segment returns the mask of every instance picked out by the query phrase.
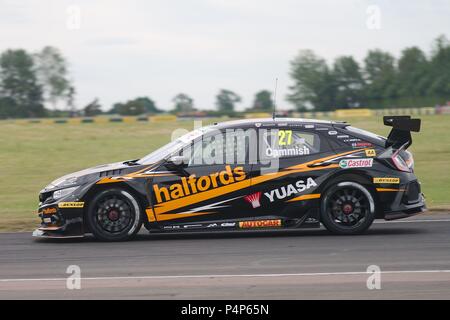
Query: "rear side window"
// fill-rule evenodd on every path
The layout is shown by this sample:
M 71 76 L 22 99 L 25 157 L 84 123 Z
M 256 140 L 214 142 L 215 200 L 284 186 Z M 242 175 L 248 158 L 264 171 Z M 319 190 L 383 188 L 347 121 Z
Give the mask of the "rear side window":
M 384 143 L 386 140 L 386 138 L 371 132 L 361 129 L 350 126 L 346 126 L 345 129 L 351 132 L 368 137 L 368 138 L 378 140 L 380 144 L 384 144 Z
M 384 146 L 385 144 L 385 138 L 368 131 L 357 128 L 350 126 L 345 127 L 345 132 L 340 132 L 335 136 L 339 142 L 343 143 L 354 148 L 359 148 L 374 147 L 375 145 Z
M 264 158 L 278 158 L 299 157 L 314 154 L 320 152 L 320 139 L 318 134 L 314 133 L 288 129 L 281 129 L 277 130 L 265 131 L 262 136 L 264 152 L 263 154 Z

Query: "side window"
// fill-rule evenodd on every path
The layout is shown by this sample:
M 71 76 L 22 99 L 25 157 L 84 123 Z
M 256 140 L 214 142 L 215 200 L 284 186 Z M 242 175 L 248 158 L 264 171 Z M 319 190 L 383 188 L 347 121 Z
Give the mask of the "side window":
M 192 151 L 189 163 L 189 166 L 204 165 L 227 164 L 244 164 L 248 159 L 248 150 L 249 140 L 244 137 L 233 135 L 235 136 L 229 136 L 224 132 L 220 132 L 213 135 L 204 136 L 194 142 L 191 147 Z
M 265 131 L 262 136 L 264 140 L 262 145 L 265 149 L 264 156 L 266 158 L 277 158 L 296 157 L 314 154 L 320 152 L 320 139 L 318 134 L 310 132 L 288 129 L 281 129 L 277 130 Z

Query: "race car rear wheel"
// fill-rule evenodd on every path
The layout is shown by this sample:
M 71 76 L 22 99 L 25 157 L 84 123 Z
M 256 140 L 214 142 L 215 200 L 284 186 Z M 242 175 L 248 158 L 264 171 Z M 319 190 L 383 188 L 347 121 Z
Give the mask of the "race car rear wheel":
M 86 219 L 89 228 L 95 237 L 103 241 L 124 241 L 133 238 L 139 230 L 142 224 L 142 211 L 136 199 L 128 191 L 120 189 L 108 189 L 97 194 L 90 202 Z
M 353 182 L 341 182 L 332 186 L 326 191 L 325 195 L 322 199 L 321 210 L 321 221 L 328 230 L 337 234 L 357 234 L 362 233 L 368 229 L 374 220 L 375 214 L 375 203 L 370 191 L 360 184 Z

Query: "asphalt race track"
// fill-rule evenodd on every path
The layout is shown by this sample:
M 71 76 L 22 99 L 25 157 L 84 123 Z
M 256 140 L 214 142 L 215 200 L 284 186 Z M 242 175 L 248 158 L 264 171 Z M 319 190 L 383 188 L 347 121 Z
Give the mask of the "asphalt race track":
M 34 240 L 29 233 L 0 233 L 0 299 L 36 298 L 41 299 L 143 298 L 148 299 L 310 299 L 314 298 L 335 299 L 345 298 L 352 299 L 450 299 L 450 214 L 416 216 L 409 219 L 386 223 L 382 221 L 373 225 L 368 234 L 360 236 L 333 236 L 323 229 L 309 230 L 233 233 L 148 234 L 143 232 L 135 241 L 122 243 L 101 243 L 90 237 L 79 240 Z M 68 290 L 66 286 L 68 265 L 78 265 L 81 269 L 81 289 Z M 366 283 L 369 276 L 366 272 L 368 265 L 378 265 L 381 270 L 381 289 L 368 290 Z

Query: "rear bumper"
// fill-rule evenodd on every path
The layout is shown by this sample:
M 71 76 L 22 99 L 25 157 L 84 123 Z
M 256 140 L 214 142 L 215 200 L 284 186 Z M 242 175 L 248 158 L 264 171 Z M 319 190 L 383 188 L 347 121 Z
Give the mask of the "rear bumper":
M 387 212 L 385 213 L 384 218 L 386 220 L 393 220 L 405 218 L 419 214 L 427 211 L 426 205 L 424 199 L 424 197 L 421 193 L 421 199 L 419 203 L 412 205 L 408 205 L 403 208 L 399 211 Z
M 382 186 L 381 188 L 377 188 L 379 199 L 380 210 L 378 211 L 377 218 L 383 218 L 386 220 L 392 220 L 404 218 L 425 212 L 427 210 L 425 202 L 425 198 L 421 191 L 420 183 L 415 179 L 403 184 L 397 185 L 399 187 L 391 188 L 394 186 Z

